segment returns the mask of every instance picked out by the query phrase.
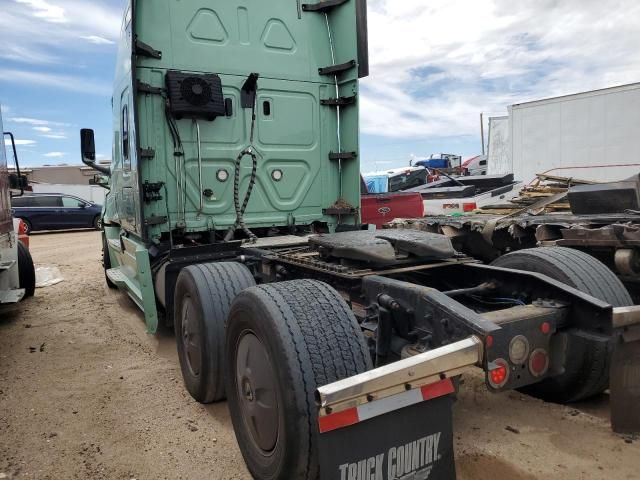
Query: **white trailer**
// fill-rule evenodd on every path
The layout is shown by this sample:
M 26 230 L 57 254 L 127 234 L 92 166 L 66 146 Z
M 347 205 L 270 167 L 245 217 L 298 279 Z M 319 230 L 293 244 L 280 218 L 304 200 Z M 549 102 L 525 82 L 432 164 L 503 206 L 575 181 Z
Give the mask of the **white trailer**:
M 511 169 L 516 179 L 528 183 L 538 174 L 547 172 L 554 175 L 597 181 L 614 181 L 628 178 L 640 171 L 640 83 L 621 86 L 514 105 L 509 108 L 509 132 L 511 148 Z M 503 165 L 491 165 L 491 159 L 489 168 L 509 169 Z
M 499 117 L 493 117 L 489 118 L 489 128 L 487 162 L 487 175 L 497 175 L 513 173 L 513 162 L 511 152 L 511 145 L 509 116 L 501 116 Z

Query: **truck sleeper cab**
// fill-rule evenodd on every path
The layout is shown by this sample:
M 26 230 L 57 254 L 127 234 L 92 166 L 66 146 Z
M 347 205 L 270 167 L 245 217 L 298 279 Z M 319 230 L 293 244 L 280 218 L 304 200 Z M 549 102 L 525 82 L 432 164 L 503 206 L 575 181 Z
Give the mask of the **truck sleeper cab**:
M 609 364 L 623 328 L 635 328 L 638 312 L 613 310 L 630 302 L 614 275 L 594 259 L 581 258 L 573 275 L 563 277 L 483 265 L 456 252 L 445 236 L 419 231 L 375 231 L 361 225 L 358 132 L 359 78 L 367 74 L 366 3 L 361 0 L 328 0 L 310 3 L 288 0 L 270 2 L 138 0 L 130 3 L 124 16 L 114 92 L 114 160 L 111 167 L 103 216 L 104 265 L 108 286 L 124 290 L 142 309 L 149 333 L 155 333 L 160 321 L 174 329 L 184 384 L 195 400 L 206 403 L 227 399 L 241 452 L 251 474 L 257 479 L 333 479 L 354 467 L 328 459 L 324 447 L 333 416 L 404 391 L 412 392 L 437 382 L 450 382 L 471 364 L 485 369 L 488 388 L 497 391 L 521 387 L 542 398 L 568 402 L 596 394 L 608 386 L 608 369 L 595 367 Z M 81 131 L 83 162 L 96 167 L 93 131 Z M 368 457 L 392 437 L 390 427 L 366 436 Z M 363 439 L 343 443 L 343 453 L 353 455 Z M 446 455 L 440 461 L 452 479 L 452 456 Z M 583 275 L 600 280 L 585 287 L 577 281 Z M 548 254 L 568 261 L 564 249 Z M 420 370 L 405 368 L 416 357 Z M 423 372 L 409 382 L 407 374 Z M 620 294 L 602 290 L 606 284 Z

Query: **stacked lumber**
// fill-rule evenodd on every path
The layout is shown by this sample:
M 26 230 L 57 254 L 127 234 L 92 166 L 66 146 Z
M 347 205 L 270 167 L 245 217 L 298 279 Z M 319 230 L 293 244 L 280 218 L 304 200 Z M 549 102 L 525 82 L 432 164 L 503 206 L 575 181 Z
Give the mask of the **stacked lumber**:
M 477 212 L 481 214 L 502 215 L 510 215 L 520 211 L 523 211 L 531 208 L 536 210 L 535 214 L 561 212 L 570 212 L 570 206 L 567 200 L 567 193 L 570 187 L 577 185 L 595 184 L 596 182 L 565 177 L 539 174 L 536 179 L 521 190 L 519 196 L 512 199 L 507 204 L 501 204 L 491 205 L 484 207 Z

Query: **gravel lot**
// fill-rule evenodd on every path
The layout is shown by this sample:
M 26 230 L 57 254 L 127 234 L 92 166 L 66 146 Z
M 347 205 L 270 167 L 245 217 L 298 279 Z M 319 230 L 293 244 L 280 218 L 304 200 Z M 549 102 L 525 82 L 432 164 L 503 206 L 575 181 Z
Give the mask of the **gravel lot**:
M 65 280 L 57 285 L 36 291 L 36 297 L 21 305 L 21 310 L 2 314 L 0 321 L 0 478 L 153 480 L 160 479 L 249 479 L 239 452 L 225 404 L 202 406 L 193 401 L 183 388 L 172 334 L 165 331 L 156 336 L 146 335 L 142 316 L 127 296 L 106 288 L 101 267 L 100 238 L 96 231 L 32 235 L 30 249 L 37 265 L 58 265 Z M 466 376 L 455 414 L 459 478 L 463 480 L 580 479 L 640 479 L 640 442 L 611 434 L 608 422 L 608 399 L 604 396 L 587 404 L 567 407 L 543 403 L 514 392 L 501 395 L 488 394 L 478 374 Z

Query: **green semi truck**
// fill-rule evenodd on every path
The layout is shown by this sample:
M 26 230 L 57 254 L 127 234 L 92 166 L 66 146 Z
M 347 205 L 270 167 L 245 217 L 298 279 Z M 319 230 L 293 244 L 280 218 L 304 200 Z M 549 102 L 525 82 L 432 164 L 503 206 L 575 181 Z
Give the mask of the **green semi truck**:
M 185 387 L 202 404 L 227 399 L 240 448 L 250 473 L 257 479 L 455 478 L 450 406 L 460 373 L 473 366 L 485 369 L 487 388 L 497 392 L 517 388 L 550 401 L 571 402 L 597 394 L 609 387 L 609 373 L 621 345 L 633 344 L 628 335 L 640 318 L 622 284 L 606 267 L 590 257 L 562 249 L 537 249 L 533 259 L 517 251 L 506 266 L 486 266 L 455 251 L 447 237 L 423 232 L 374 230 L 360 222 L 359 79 L 368 74 L 366 2 L 362 0 L 276 0 L 264 3 L 239 0 L 134 0 L 125 8 L 113 96 L 113 162 L 109 170 L 95 165 L 94 131 L 81 131 L 83 162 L 102 170 L 109 187 L 103 215 L 104 268 L 108 285 L 125 291 L 142 309 L 149 333 L 155 333 L 160 323 L 174 329 Z M 611 385 L 612 394 L 628 400 L 638 379 L 633 380 Z

